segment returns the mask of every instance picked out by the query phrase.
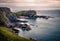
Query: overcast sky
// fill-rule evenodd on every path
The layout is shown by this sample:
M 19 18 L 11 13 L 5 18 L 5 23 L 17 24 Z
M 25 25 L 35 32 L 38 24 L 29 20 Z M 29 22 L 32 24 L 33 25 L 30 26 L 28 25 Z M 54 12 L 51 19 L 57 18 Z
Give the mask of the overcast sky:
M 60 9 L 60 0 L 0 0 L 0 6 L 6 6 L 16 9 L 17 6 L 18 8 L 21 7 L 22 9 L 22 6 L 25 10 L 25 8 L 32 9 Z

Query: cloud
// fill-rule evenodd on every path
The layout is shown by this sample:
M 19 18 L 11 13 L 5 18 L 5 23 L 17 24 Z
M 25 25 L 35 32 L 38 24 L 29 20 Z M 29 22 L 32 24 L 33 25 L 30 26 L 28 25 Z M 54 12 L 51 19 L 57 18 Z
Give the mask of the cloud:
M 0 0 L 0 3 L 4 3 L 7 5 L 20 6 L 60 6 L 59 3 L 60 5 L 60 1 L 56 0 L 37 0 L 39 1 L 35 0 Z M 3 5 L 4 4 L 2 4 L 2 5 Z
M 35 0 L 0 0 L 0 6 L 4 6 L 11 7 L 17 7 L 24 6 L 26 9 L 26 6 L 33 6 L 32 8 L 35 9 L 49 9 L 47 8 L 52 9 L 59 9 L 60 7 L 60 0 L 37 0 L 39 1 Z M 32 7 L 28 7 L 30 8 Z
M 23 2 L 21 3 L 26 2 L 38 2 L 36 3 L 40 2 L 44 2 L 53 1 L 60 1 L 60 0 L 37 0 L 39 1 L 35 0 L 0 0 L 0 3 L 10 3 L 8 2 L 14 3 Z

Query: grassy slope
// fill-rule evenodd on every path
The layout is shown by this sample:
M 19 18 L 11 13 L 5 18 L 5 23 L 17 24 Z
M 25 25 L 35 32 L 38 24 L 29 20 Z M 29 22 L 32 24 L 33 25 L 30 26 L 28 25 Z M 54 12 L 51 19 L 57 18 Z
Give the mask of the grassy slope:
M 26 39 L 15 34 L 11 32 L 8 28 L 2 27 L 0 27 L 0 41 L 32 41 L 28 39 Z
M 24 15 L 26 11 L 20 11 L 15 13 L 17 16 Z

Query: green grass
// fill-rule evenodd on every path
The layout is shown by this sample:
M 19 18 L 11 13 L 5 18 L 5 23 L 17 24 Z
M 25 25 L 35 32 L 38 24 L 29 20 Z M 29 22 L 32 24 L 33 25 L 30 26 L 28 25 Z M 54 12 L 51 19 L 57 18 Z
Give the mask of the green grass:
M 11 32 L 10 29 L 4 27 L 0 27 L 0 41 L 33 41 L 19 36 L 14 33 Z
M 25 14 L 27 11 L 21 11 L 14 13 L 18 16 L 21 16 Z

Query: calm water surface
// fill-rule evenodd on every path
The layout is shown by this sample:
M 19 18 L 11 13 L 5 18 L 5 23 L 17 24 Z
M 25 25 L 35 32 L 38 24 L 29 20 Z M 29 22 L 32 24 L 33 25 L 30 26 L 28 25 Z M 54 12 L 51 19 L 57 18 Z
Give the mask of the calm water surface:
M 55 10 L 53 11 L 37 11 L 37 15 L 44 15 L 53 17 L 55 18 L 50 18 L 46 20 L 47 19 L 37 18 L 36 20 L 34 19 L 29 19 L 29 23 L 28 21 L 29 25 L 30 23 L 31 29 L 30 31 L 24 31 L 20 30 L 19 35 L 24 37 L 27 38 L 32 38 L 37 40 L 38 41 L 60 41 L 60 10 Z

